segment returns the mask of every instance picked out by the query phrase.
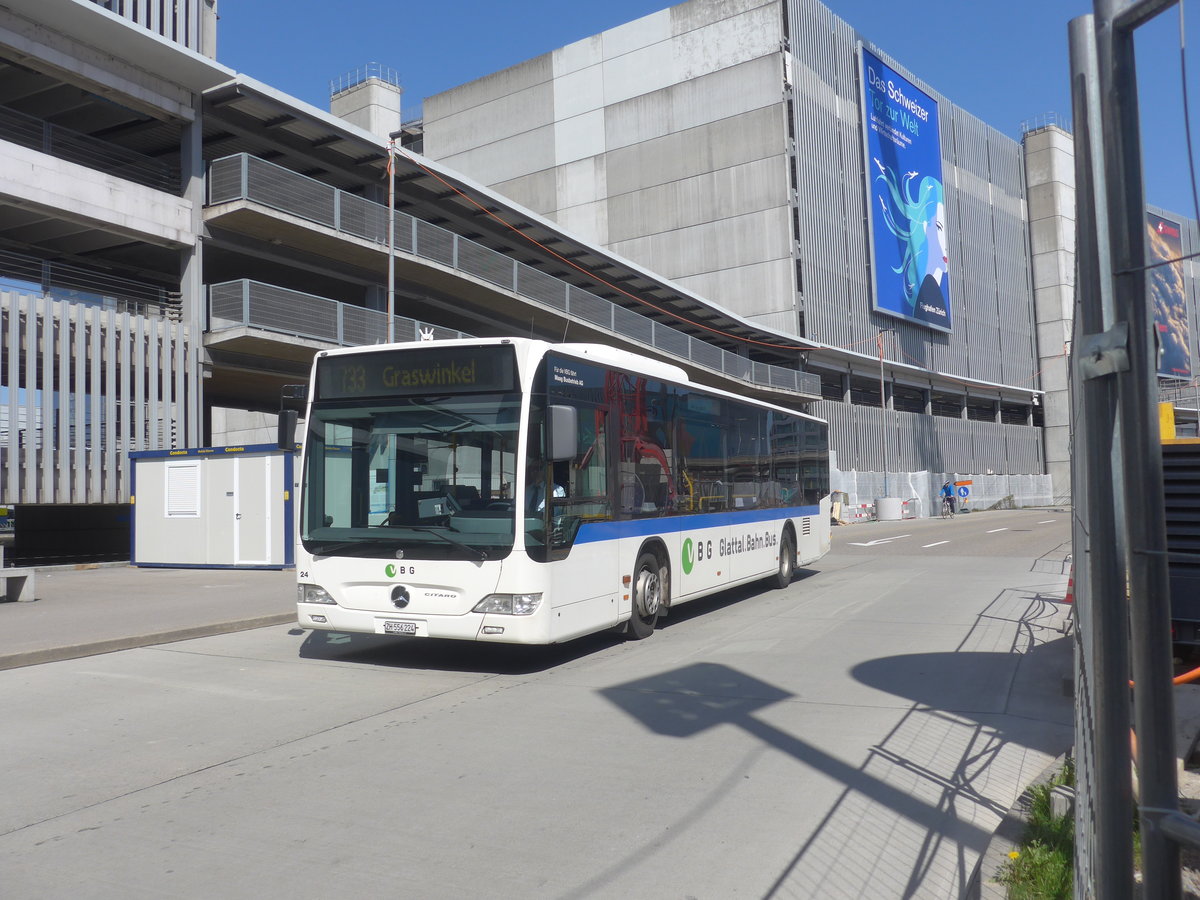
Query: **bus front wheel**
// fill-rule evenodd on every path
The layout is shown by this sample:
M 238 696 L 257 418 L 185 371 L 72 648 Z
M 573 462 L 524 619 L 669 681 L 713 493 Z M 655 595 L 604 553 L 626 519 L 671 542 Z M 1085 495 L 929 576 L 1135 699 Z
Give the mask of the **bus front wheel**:
M 795 570 L 795 555 L 794 542 L 790 532 L 784 532 L 780 539 L 778 568 L 775 578 L 775 585 L 781 589 L 788 587 L 793 578 Z
M 651 552 L 647 551 L 642 553 L 638 559 L 633 579 L 632 611 L 627 630 L 627 634 L 631 639 L 640 640 L 650 636 L 653 632 L 658 618 L 664 604 L 667 578 L 667 569 L 659 563 L 657 556 Z

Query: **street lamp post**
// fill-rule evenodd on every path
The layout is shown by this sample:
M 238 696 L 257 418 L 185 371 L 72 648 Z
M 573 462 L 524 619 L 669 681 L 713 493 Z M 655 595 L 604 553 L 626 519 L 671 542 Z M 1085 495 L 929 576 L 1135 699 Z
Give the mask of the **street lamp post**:
M 387 230 L 388 252 L 387 286 L 386 309 L 387 320 L 386 339 L 389 344 L 395 341 L 395 277 L 395 158 L 396 152 L 395 139 L 390 139 L 388 147 L 388 160 L 386 169 L 388 181 L 388 217 Z

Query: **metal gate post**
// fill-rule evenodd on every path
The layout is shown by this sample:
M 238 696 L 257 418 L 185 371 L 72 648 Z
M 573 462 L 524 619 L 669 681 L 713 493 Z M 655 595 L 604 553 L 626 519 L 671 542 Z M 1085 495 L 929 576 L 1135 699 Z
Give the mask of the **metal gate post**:
M 1103 202 L 1106 180 L 1099 140 L 1099 101 L 1094 16 L 1082 16 L 1069 23 L 1070 63 L 1075 139 L 1077 268 L 1072 364 L 1070 368 L 1073 423 L 1072 440 L 1073 555 L 1075 560 L 1077 629 L 1076 694 L 1076 769 L 1079 800 L 1076 806 L 1076 897 L 1114 900 L 1131 897 L 1133 882 L 1131 827 L 1133 808 L 1129 743 L 1130 723 L 1127 609 L 1125 602 L 1122 533 L 1113 498 L 1120 493 L 1120 449 L 1118 445 L 1116 383 L 1111 369 L 1097 365 L 1096 353 L 1085 350 L 1089 340 L 1097 343 L 1113 322 L 1112 303 L 1102 276 L 1107 258 L 1108 225 Z
M 1165 0 L 1137 3 L 1095 0 L 1096 33 L 1102 116 L 1116 325 L 1127 325 L 1128 370 L 1117 373 L 1121 441 L 1126 477 L 1123 495 L 1127 542 L 1125 555 L 1129 579 L 1135 722 L 1137 722 L 1144 896 L 1172 900 L 1180 897 L 1179 848 L 1161 828 L 1161 818 L 1177 808 L 1170 633 L 1170 607 L 1162 494 L 1162 459 L 1158 438 L 1156 373 L 1152 313 L 1146 302 L 1145 214 L 1133 32 L 1142 21 L 1173 4 Z

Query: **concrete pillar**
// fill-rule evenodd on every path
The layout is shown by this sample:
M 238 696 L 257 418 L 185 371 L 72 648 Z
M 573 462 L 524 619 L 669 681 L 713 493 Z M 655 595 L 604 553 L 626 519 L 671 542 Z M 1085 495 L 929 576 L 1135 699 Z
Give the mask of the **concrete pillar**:
M 215 60 L 217 56 L 217 25 L 218 21 L 217 0 L 201 0 L 200 43 L 198 50 L 202 55 Z
M 1055 499 L 1070 500 L 1070 413 L 1068 391 L 1068 352 L 1072 333 L 1075 267 L 1075 218 L 1074 143 L 1071 135 L 1057 126 L 1051 125 L 1027 133 L 1024 137 L 1025 168 L 1032 262 L 1038 360 L 1041 377 L 1040 387 L 1045 393 L 1042 402 L 1044 413 L 1043 439 L 1047 472 L 1052 476 Z
M 399 83 L 398 74 L 386 67 L 371 64 L 360 72 L 348 75 L 331 86 L 330 112 L 372 133 L 386 141 L 392 133 L 399 131 L 402 117 L 401 106 L 403 90 Z
M 184 198 L 191 202 L 191 227 L 192 245 L 182 250 L 180 287 L 181 303 L 181 322 L 189 331 L 191 344 L 186 365 L 188 407 L 184 413 L 187 432 L 179 437 L 185 446 L 198 446 L 202 436 L 203 384 L 199 351 L 207 325 L 207 308 L 202 270 L 203 262 L 203 211 L 205 195 L 205 172 L 202 141 L 202 102 L 199 94 L 192 94 L 194 119 L 184 127 L 181 138 L 181 183 Z

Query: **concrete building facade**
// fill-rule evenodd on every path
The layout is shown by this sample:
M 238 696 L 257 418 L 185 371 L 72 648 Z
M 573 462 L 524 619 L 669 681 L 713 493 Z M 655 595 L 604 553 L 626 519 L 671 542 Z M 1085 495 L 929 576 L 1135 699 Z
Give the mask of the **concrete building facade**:
M 128 527 L 131 452 L 268 441 L 283 385 L 304 381 L 316 349 L 386 340 L 389 270 L 395 275 L 395 337 L 525 334 L 548 339 L 600 340 L 687 365 L 696 379 L 790 402 L 816 400 L 820 381 L 797 367 L 798 341 L 752 360 L 730 336 L 709 341 L 706 323 L 718 324 L 721 335 L 755 336 L 758 330 L 655 274 L 594 246 L 450 170 L 404 151 L 397 161 L 393 244 L 388 245 L 388 130 L 399 125 L 399 86 L 373 72 L 339 81 L 340 109 L 359 124 L 303 103 L 214 62 L 215 6 L 202 0 L 177 4 L 166 17 L 162 5 L 71 0 L 11 0 L 0 11 L 0 506 L 17 508 L 17 555 L 42 559 L 86 554 L 86 535 L 68 527 L 85 510 L 110 512 L 107 523 L 92 517 L 89 532 Z M 22 532 L 35 519 L 47 543 L 22 548 Z M 592 274 L 601 272 L 624 286 L 615 292 Z M 70 550 L 52 541 L 70 533 Z
M 954 332 L 938 334 L 871 312 L 867 288 L 862 153 L 854 80 L 856 36 L 816 2 L 695 1 L 606 33 L 429 101 L 424 125 L 400 124 L 400 89 L 386 69 L 368 69 L 334 83 L 335 116 L 216 63 L 215 4 L 185 0 L 173 7 L 69 0 L 8 0 L 0 21 L 0 506 L 42 510 L 49 532 L 89 507 L 129 517 L 129 452 L 271 441 L 282 386 L 303 381 L 317 349 L 386 340 L 389 280 L 394 281 L 395 337 L 521 334 L 552 340 L 597 340 L 681 365 L 699 382 L 816 411 L 828 418 L 842 471 L 1041 474 L 1052 461 L 1040 416 L 1060 407 L 1050 369 L 1061 358 L 1071 263 L 1069 191 L 1054 186 L 1061 159 L 1045 167 L 1048 190 L 1024 188 L 1021 147 L 946 103 L 941 135 L 956 193 L 950 200 L 951 254 L 973 278 Z M 389 247 L 386 165 L 390 138 L 398 139 L 392 242 Z M 453 164 L 411 152 L 421 143 Z
M 767 329 L 795 335 L 816 344 L 807 368 L 822 377 L 824 401 L 814 407 L 832 423 L 843 467 L 953 470 L 978 442 L 1002 448 L 982 461 L 985 468 L 1009 472 L 1050 471 L 1060 497 L 1069 491 L 1069 425 L 1066 368 L 1074 284 L 1073 175 L 1069 133 L 1045 129 L 1018 143 L 962 109 L 816 0 L 691 0 L 425 100 L 423 151 L 606 247 L 646 265 Z M 954 324 L 949 334 L 881 314 L 873 310 L 863 103 L 859 59 L 862 45 L 938 102 Z M 1044 443 L 1033 457 L 1006 445 L 995 424 L 1044 423 Z M 871 375 L 848 357 L 875 350 L 879 358 Z

